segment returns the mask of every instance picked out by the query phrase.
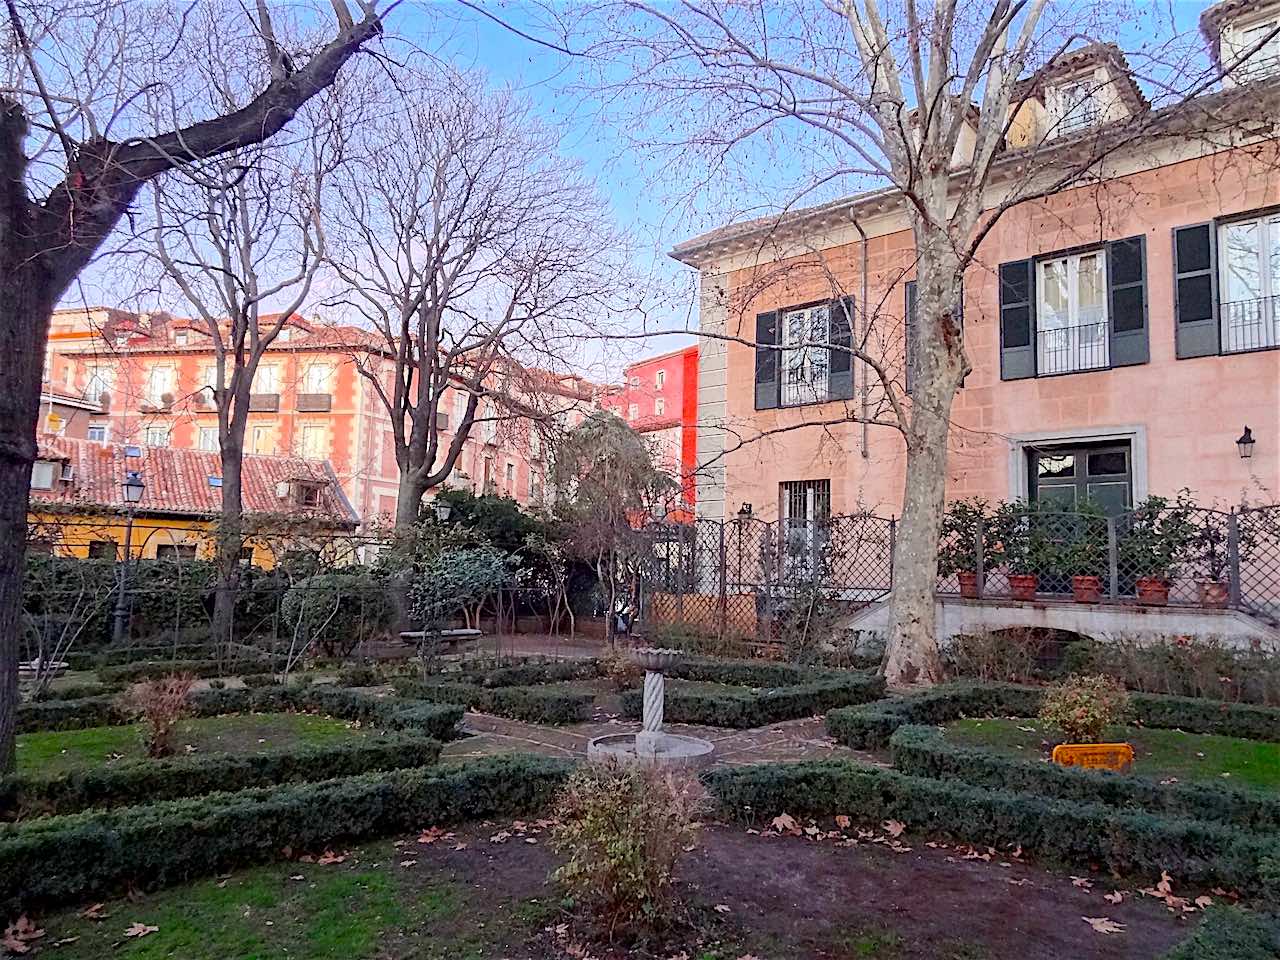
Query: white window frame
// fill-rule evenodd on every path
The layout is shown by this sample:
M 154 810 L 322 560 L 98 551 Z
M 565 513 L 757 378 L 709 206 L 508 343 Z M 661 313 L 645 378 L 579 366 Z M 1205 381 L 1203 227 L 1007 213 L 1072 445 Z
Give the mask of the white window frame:
M 665 398 L 659 397 L 655 399 L 655 406 L 654 410 L 655 416 L 665 416 Z
M 330 449 L 331 439 L 324 424 L 302 424 L 299 428 L 299 448 L 301 457 L 305 459 L 327 459 L 331 451 Z M 321 438 L 317 445 L 309 444 L 308 437 L 317 435 Z
M 113 392 L 115 384 L 115 369 L 109 365 L 99 364 L 93 364 L 88 367 L 87 378 L 83 395 L 86 400 L 95 403 L 100 403 L 102 394 Z
M 659 369 L 655 374 L 655 388 L 659 390 L 663 389 L 665 385 L 666 373 L 665 369 Z
M 1036 330 L 1037 374 L 1043 376 L 1107 369 L 1110 365 L 1109 345 L 1110 337 L 1109 289 L 1105 248 L 1098 247 L 1062 256 L 1053 256 L 1036 261 Z M 1101 317 L 1083 321 L 1080 315 L 1079 291 L 1080 263 L 1086 257 L 1098 257 L 1101 298 Z M 1051 313 L 1044 296 L 1048 288 L 1045 278 L 1048 267 L 1065 262 L 1067 269 L 1067 293 L 1068 299 L 1067 324 L 1049 327 L 1045 322 Z M 1068 356 L 1066 361 L 1055 360 L 1063 351 Z
M 275 427 L 268 425 L 253 425 L 251 435 L 251 444 L 252 452 L 256 454 L 274 455 L 276 451 L 275 432 Z M 269 437 L 272 441 L 269 451 L 263 449 L 264 444 L 259 439 L 264 436 Z
M 147 394 L 147 401 L 150 405 L 158 407 L 163 405 L 162 397 L 166 394 L 173 395 L 177 393 L 177 368 L 170 364 L 158 364 L 151 367 L 148 373 Z
M 330 364 L 319 362 L 308 364 L 304 374 L 304 387 L 302 392 L 312 394 L 331 394 L 331 383 L 334 370 Z
M 1280 73 L 1280 34 L 1276 34 L 1245 60 L 1237 65 L 1232 72 L 1237 82 L 1250 82 L 1265 79 Z M 1273 16 L 1260 21 L 1234 27 L 1235 41 L 1232 59 L 1237 59 L 1245 54 L 1267 34 L 1280 26 L 1280 19 Z M 1250 34 L 1258 35 L 1250 38 Z
M 219 449 L 218 426 L 197 425 L 197 449 L 208 452 L 217 452 Z
M 1256 216 L 1234 219 L 1217 224 L 1218 273 L 1220 334 L 1223 354 L 1280 347 L 1280 211 L 1274 211 Z M 1256 247 L 1255 253 L 1258 282 L 1257 297 L 1245 299 L 1229 299 L 1229 272 L 1233 262 L 1225 238 L 1231 229 L 1251 225 L 1255 227 Z
M 110 427 L 108 423 L 91 423 L 86 426 L 86 439 L 90 442 L 105 443 L 109 441 L 110 435 Z M 102 435 L 100 438 L 96 438 L 90 435 L 90 434 L 96 431 L 101 431 Z
M 147 426 L 144 432 L 144 442 L 146 446 L 153 447 L 170 447 L 172 430 L 166 426 Z
M 175 330 L 174 335 L 174 344 L 177 346 L 187 346 L 189 342 L 189 332 L 186 328 Z
M 1055 104 L 1054 110 L 1055 120 L 1053 131 L 1056 136 L 1067 135 L 1096 127 L 1101 123 L 1103 108 L 1099 95 L 1099 82 L 1095 76 L 1087 75 L 1062 82 L 1053 88 Z M 1082 90 L 1084 95 L 1078 98 L 1069 98 L 1069 92 Z
M 255 372 L 251 391 L 255 394 L 264 394 L 268 395 L 280 393 L 280 367 L 276 364 L 260 364 Z
M 633 421 L 637 420 L 639 416 L 639 406 L 635 402 L 628 405 L 627 419 Z
M 830 396 L 830 303 L 825 302 L 815 305 L 784 311 L 780 315 L 780 338 L 782 349 L 780 353 L 781 379 L 780 403 L 784 407 L 826 402 Z

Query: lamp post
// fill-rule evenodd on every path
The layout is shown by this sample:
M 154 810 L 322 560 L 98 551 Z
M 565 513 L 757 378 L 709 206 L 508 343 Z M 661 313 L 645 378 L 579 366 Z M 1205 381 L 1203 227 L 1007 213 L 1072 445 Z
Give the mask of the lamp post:
M 114 611 L 113 632 L 113 643 L 119 644 L 125 640 L 128 614 L 127 594 L 132 542 L 132 532 L 135 508 L 140 501 L 145 490 L 145 485 L 139 471 L 126 471 L 125 480 L 121 483 L 122 497 L 126 510 L 126 524 L 123 562 L 120 566 L 119 584 Z
M 437 520 L 442 523 L 447 522 L 451 514 L 451 506 L 447 501 L 443 501 L 438 498 L 433 500 L 433 507 Z

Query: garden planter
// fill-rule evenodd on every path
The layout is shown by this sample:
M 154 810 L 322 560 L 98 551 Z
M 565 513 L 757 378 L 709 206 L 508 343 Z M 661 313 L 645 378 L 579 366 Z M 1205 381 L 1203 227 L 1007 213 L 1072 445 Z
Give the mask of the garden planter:
M 975 572 L 967 571 L 963 571 L 956 574 L 959 582 L 960 595 L 962 598 L 973 599 L 978 598 L 978 577 Z
M 1038 574 L 1009 574 L 1009 580 L 1010 592 L 1013 599 L 1022 600 L 1034 600 L 1038 586 Z
M 1075 602 L 1082 603 L 1098 603 L 1101 599 L 1101 578 L 1093 575 L 1074 575 L 1072 579 L 1072 591 Z
M 1227 607 L 1229 599 L 1229 588 L 1226 582 L 1218 580 L 1199 580 L 1198 586 L 1200 605 L 1205 608 L 1222 609 Z
M 1054 763 L 1063 766 L 1077 767 L 1124 772 L 1130 768 L 1134 760 L 1134 751 L 1128 743 L 1089 743 L 1087 744 L 1060 744 L 1054 747 L 1051 757 Z
M 1168 604 L 1169 584 L 1164 578 L 1156 577 L 1144 577 L 1136 579 L 1136 591 L 1139 604 L 1163 606 Z

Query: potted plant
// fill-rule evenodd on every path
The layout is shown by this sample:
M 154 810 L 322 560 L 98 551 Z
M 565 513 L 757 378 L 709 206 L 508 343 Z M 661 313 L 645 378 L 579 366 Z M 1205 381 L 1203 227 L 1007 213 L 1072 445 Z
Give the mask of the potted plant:
M 1007 569 L 1011 598 L 1019 600 L 1034 600 L 1038 589 L 1040 571 L 1046 569 L 1049 544 L 1040 510 L 1036 505 L 1019 502 L 1006 502 L 997 509 L 994 519 L 999 554 Z
M 1139 602 L 1148 605 L 1167 605 L 1170 581 L 1178 575 L 1178 561 L 1184 556 L 1195 535 L 1196 527 L 1192 518 L 1196 509 L 1189 490 L 1183 489 L 1174 500 L 1153 495 L 1142 501 L 1122 519 L 1118 549 L 1120 566 L 1126 574 L 1134 576 L 1134 589 Z
M 1055 746 L 1052 756 L 1053 762 L 1066 766 L 1082 766 L 1121 770 L 1132 764 L 1133 752 L 1128 743 L 1102 743 L 1107 728 L 1124 721 L 1128 713 L 1129 701 L 1127 692 L 1120 682 L 1111 677 L 1072 675 L 1048 689 L 1043 699 L 1040 714 L 1042 720 L 1059 728 L 1065 736 L 1065 742 Z
M 941 577 L 956 576 L 962 598 L 974 599 L 978 598 L 977 546 L 980 529 L 982 538 L 984 569 L 999 564 L 994 526 L 991 520 L 988 502 L 979 496 L 968 500 L 958 500 L 949 504 L 944 515 L 938 555 L 938 572 Z
M 1054 515 L 1050 551 L 1052 558 L 1049 567 L 1063 576 L 1070 576 L 1073 599 L 1081 603 L 1098 603 L 1102 597 L 1102 575 L 1107 567 L 1107 547 L 1106 520 L 1100 508 L 1086 500 L 1073 513 Z
M 1197 517 L 1184 551 L 1185 565 L 1200 574 L 1196 581 L 1200 606 L 1213 609 L 1222 609 L 1228 605 L 1230 592 L 1229 575 L 1231 564 L 1228 546 L 1228 528 L 1230 514 L 1216 510 L 1205 510 Z M 1241 562 L 1249 560 L 1256 545 L 1256 537 L 1249 525 L 1239 525 L 1238 530 L 1237 550 Z

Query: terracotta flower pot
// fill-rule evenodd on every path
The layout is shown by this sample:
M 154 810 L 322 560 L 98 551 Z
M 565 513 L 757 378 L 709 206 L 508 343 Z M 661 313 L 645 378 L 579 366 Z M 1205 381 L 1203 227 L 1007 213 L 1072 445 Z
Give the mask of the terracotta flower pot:
M 1101 599 L 1101 578 L 1093 575 L 1074 575 L 1072 579 L 1072 589 L 1075 602 L 1082 603 L 1098 603 Z
M 1168 581 L 1161 577 L 1141 577 L 1136 579 L 1136 590 L 1138 602 L 1147 605 L 1165 606 L 1168 602 L 1169 592 L 1169 586 Z
M 959 583 L 960 594 L 961 598 L 974 599 L 978 598 L 978 578 L 976 572 L 968 571 L 963 571 L 956 573 Z
M 1205 579 L 1197 582 L 1200 604 L 1204 608 L 1222 609 L 1227 607 L 1229 600 L 1229 587 L 1226 581 Z
M 1038 574 L 1010 574 L 1008 578 L 1011 595 L 1013 599 L 1022 600 L 1034 600 L 1038 586 Z

